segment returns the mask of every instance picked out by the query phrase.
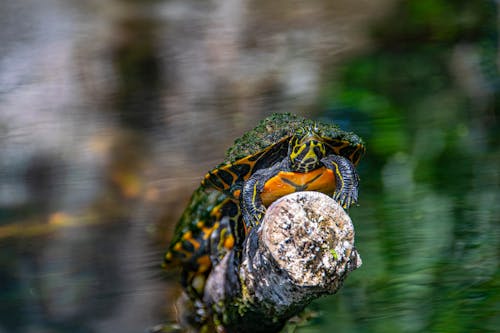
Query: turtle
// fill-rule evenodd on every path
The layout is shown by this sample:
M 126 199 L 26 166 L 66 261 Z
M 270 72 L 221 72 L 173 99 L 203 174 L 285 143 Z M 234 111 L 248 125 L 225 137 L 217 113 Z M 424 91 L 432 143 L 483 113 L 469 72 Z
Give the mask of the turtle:
M 225 160 L 207 173 L 194 193 L 174 232 L 174 236 L 164 258 L 164 266 L 181 265 L 182 271 L 181 281 L 190 299 L 194 302 L 200 303 L 203 295 L 206 279 L 212 268 L 231 250 L 239 251 L 246 237 L 251 230 L 259 227 L 267 207 L 279 198 L 296 191 L 318 191 L 330 195 L 346 209 L 357 202 L 359 179 L 356 168 L 365 151 L 365 146 L 361 138 L 354 133 L 342 131 L 337 125 L 313 121 L 290 113 L 277 113 L 261 121 L 257 127 L 235 140 L 234 144 L 227 150 Z

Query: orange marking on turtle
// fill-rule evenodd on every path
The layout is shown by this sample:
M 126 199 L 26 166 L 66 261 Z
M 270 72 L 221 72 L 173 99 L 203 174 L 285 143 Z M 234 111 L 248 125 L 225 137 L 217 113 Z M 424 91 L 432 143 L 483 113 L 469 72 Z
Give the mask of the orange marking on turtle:
M 203 233 L 203 239 L 206 240 L 211 236 L 212 232 L 218 228 L 219 226 L 219 222 L 215 222 L 213 226 L 209 228 L 207 227 L 203 227 L 201 228 Z
M 209 256 L 208 255 L 204 255 L 196 259 L 196 263 L 197 262 L 199 266 L 198 268 L 198 272 L 205 272 L 211 268 L 211 261 Z
M 179 242 L 174 245 L 173 250 L 178 253 L 182 254 L 186 257 L 182 259 L 181 260 L 189 259 L 192 255 L 192 252 L 187 250 L 183 248 L 182 242 Z
M 279 198 L 291 193 L 298 191 L 316 191 L 331 195 L 334 193 L 336 183 L 333 171 L 325 167 L 321 167 L 312 171 L 305 173 L 281 171 L 273 177 L 268 180 L 265 184 L 260 195 L 263 203 L 266 207 Z
M 182 239 L 192 244 L 195 250 L 198 250 L 200 247 L 200 243 L 195 239 L 194 239 L 191 231 L 187 231 L 182 237 Z
M 224 241 L 224 246 L 226 249 L 231 250 L 234 246 L 234 244 L 235 240 L 233 235 L 228 235 Z

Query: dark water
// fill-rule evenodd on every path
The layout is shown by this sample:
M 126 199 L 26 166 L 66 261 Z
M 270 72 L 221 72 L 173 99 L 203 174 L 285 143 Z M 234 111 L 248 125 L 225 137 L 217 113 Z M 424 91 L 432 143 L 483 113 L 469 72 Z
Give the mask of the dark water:
M 206 170 L 219 163 L 231 142 L 269 113 L 289 111 L 338 124 L 364 137 L 368 151 L 359 168 L 362 181 L 359 206 L 350 209 L 364 266 L 352 273 L 339 293 L 311 304 L 312 318 L 296 331 L 300 332 L 498 332 L 500 325 L 500 190 L 498 8 L 494 1 L 376 1 L 354 4 L 350 1 L 269 2 L 217 1 L 43 1 L 25 0 L 0 4 L 0 292 L 0 332 L 140 332 L 157 323 L 175 318 L 174 301 L 179 292 L 177 284 L 164 282 L 159 275 L 161 253 L 188 198 Z

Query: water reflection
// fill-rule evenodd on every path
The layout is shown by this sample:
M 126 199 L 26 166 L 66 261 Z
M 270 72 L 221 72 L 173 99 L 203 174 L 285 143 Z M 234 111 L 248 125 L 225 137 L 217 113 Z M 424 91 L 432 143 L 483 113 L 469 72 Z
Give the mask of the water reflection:
M 160 1 L 70 2 L 25 0 L 2 4 L 0 70 L 0 332 L 139 332 L 159 322 L 175 319 L 174 299 L 178 292 L 177 283 L 167 284 L 155 274 L 162 250 L 187 199 L 205 171 L 222 161 L 225 148 L 240 134 L 272 111 L 291 111 L 339 123 L 344 128 L 362 135 L 369 151 L 360 166 L 362 182 L 360 207 L 351 209 L 364 266 L 354 273 L 339 294 L 313 303 L 321 315 L 297 331 L 380 332 L 493 332 L 500 326 L 498 257 L 499 171 L 497 10 L 493 2 L 437 1 L 376 1 L 362 4 L 322 1 L 289 3 L 229 1 Z

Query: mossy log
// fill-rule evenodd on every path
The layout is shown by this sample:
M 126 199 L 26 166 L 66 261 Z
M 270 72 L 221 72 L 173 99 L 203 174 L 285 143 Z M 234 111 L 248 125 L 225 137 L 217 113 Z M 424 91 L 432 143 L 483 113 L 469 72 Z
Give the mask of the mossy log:
M 212 312 L 218 332 L 277 332 L 285 325 L 288 319 L 299 313 L 313 300 L 323 295 L 332 294 L 339 290 L 347 274 L 361 265 L 361 259 L 354 246 L 354 229 L 349 215 L 332 198 L 317 192 L 297 192 L 279 199 L 269 207 L 260 228 L 252 230 L 246 241 L 240 259 L 236 253 L 230 252 L 213 270 L 208 279 L 203 300 Z

